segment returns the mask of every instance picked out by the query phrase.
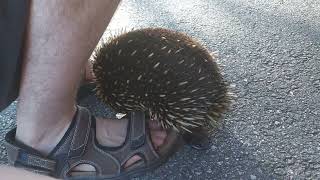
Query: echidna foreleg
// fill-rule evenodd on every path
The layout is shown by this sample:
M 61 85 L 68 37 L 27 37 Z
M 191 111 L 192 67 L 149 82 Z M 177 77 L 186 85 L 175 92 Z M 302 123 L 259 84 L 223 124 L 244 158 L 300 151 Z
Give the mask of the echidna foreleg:
M 207 129 L 203 127 L 198 127 L 200 128 L 195 128 L 191 129 L 192 133 L 186 132 L 183 134 L 183 138 L 185 142 L 193 148 L 199 150 L 206 150 L 210 148 L 210 144 L 209 133 L 208 129 Z

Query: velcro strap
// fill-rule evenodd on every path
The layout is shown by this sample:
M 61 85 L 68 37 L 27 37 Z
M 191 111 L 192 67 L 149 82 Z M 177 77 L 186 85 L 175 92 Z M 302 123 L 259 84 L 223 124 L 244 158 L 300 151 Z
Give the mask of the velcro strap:
M 43 172 L 48 170 L 48 174 L 55 171 L 56 163 L 54 160 L 52 160 L 39 156 L 41 155 L 36 155 L 28 152 L 8 142 L 6 142 L 5 145 L 7 149 L 9 163 L 15 166 L 18 166 L 28 168 L 37 169 L 37 168 Z
M 90 132 L 92 119 L 91 118 L 90 112 L 85 108 L 78 106 L 78 111 L 76 117 L 76 122 L 74 132 L 71 143 L 71 146 L 68 154 L 69 158 L 78 158 L 84 153 L 88 140 Z
M 131 127 L 131 147 L 132 149 L 136 149 L 144 145 L 146 137 L 145 127 L 146 123 L 145 120 L 145 116 L 144 112 L 140 111 L 136 111 L 138 112 L 132 112 L 131 115 L 131 123 L 130 121 Z

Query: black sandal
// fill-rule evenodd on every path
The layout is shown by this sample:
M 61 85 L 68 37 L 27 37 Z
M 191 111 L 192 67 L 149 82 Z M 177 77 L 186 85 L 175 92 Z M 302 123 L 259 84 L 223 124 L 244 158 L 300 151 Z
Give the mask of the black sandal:
M 117 179 L 127 179 L 141 175 L 160 166 L 174 153 L 184 144 L 181 136 L 173 130 L 168 131 L 166 141 L 158 151 L 155 150 L 152 144 L 149 131 L 146 125 L 147 124 L 144 112 L 133 112 L 128 115 L 129 120 L 126 140 L 122 146 L 114 148 L 106 147 L 99 145 L 96 139 L 95 124 L 95 119 L 86 108 L 79 107 L 69 128 L 63 138 L 48 156 L 44 156 L 37 151 L 29 147 L 15 141 L 15 129 L 8 132 L 5 138 L 9 162 L 11 165 L 51 176 L 57 178 L 82 179 L 112 180 Z M 95 168 L 95 173 L 82 176 L 71 177 L 70 173 L 72 169 L 81 164 L 89 164 Z M 141 160 L 128 167 L 124 168 L 125 162 L 135 155 L 139 155 Z

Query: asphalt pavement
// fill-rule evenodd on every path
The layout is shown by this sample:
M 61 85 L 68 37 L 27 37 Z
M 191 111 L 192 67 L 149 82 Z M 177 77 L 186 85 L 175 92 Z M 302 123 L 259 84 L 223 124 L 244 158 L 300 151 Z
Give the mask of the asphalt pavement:
M 198 39 L 210 50 L 218 54 L 221 67 L 224 76 L 236 93 L 237 97 L 231 110 L 225 116 L 223 126 L 211 138 L 212 142 L 210 150 L 204 151 L 199 151 L 186 147 L 169 160 L 167 164 L 139 179 L 173 179 L 177 180 L 200 179 L 320 179 L 320 123 L 319 119 L 320 92 L 320 0 L 214 0 L 124 0 L 107 30 L 105 36 L 113 34 L 121 29 L 126 29 L 148 27 L 164 27 L 184 32 Z M 0 150 L 0 162 L 5 164 L 5 151 L 3 145 L 3 138 L 5 133 L 14 126 L 16 117 L 16 103 L 13 104 L 0 114 L 0 133 L 1 137 Z M 81 102 L 97 114 L 111 116 L 113 114 L 92 96 Z

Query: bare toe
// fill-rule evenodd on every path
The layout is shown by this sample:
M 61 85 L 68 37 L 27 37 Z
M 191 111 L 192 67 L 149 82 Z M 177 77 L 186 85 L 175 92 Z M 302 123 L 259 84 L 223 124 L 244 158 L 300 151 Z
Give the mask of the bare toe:
M 154 130 L 150 132 L 151 136 L 151 139 L 153 144 L 156 149 L 160 147 L 164 142 L 166 137 L 167 137 L 167 134 L 165 130 Z
M 125 164 L 124 166 L 125 168 L 129 167 L 135 163 L 141 160 L 143 158 L 139 157 L 141 156 L 135 155 L 129 159 Z

